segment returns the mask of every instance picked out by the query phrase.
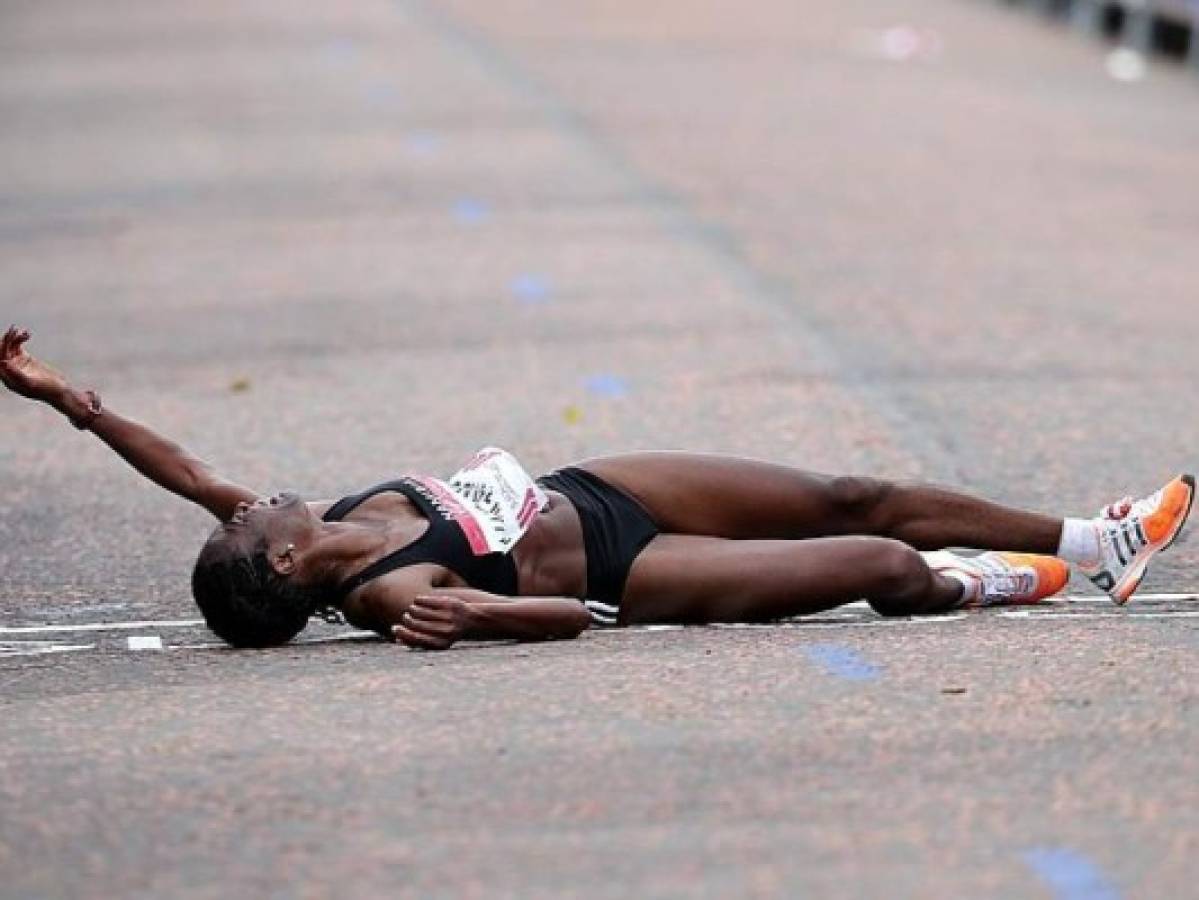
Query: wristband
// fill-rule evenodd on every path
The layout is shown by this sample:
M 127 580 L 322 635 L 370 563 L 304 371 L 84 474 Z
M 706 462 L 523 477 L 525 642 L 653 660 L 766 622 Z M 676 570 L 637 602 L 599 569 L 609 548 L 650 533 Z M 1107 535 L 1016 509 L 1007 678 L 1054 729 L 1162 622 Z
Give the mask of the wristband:
M 82 393 L 87 404 L 83 414 L 77 417 L 73 416 L 68 417 L 71 423 L 76 429 L 85 430 L 92 424 L 102 411 L 102 403 L 100 395 L 95 390 L 87 390 Z

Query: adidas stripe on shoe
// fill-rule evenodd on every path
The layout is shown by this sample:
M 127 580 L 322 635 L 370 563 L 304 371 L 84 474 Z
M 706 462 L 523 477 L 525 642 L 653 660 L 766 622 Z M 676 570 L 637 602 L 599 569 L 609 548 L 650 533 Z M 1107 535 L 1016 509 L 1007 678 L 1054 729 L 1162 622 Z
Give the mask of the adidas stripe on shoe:
M 1150 496 L 1130 502 L 1126 499 L 1108 506 L 1095 521 L 1100 541 L 1100 560 L 1094 567 L 1080 566 L 1080 571 L 1118 604 L 1125 604 L 1139 586 L 1154 555 L 1169 547 L 1178 537 L 1190 513 L 1195 493 L 1195 481 L 1193 475 L 1185 474 L 1179 476 Z

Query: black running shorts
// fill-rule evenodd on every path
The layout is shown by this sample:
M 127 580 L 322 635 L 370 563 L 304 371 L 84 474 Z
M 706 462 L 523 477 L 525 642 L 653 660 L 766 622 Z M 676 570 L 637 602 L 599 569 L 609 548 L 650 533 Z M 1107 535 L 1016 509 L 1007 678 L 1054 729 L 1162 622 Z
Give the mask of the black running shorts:
M 570 500 L 580 516 L 587 564 L 587 586 L 585 603 L 596 625 L 618 625 L 619 606 L 630 569 L 635 558 L 658 532 L 658 528 L 644 507 L 634 498 L 588 471 L 575 467 L 567 467 L 536 479 L 544 489 L 560 492 Z

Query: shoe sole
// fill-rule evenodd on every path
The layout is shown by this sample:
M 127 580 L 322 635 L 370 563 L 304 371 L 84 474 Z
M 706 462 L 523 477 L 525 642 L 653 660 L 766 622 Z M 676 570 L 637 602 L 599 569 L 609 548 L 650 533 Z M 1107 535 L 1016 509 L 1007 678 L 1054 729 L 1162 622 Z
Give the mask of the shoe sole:
M 1193 475 L 1185 474 L 1180 478 L 1189 489 L 1187 504 L 1173 529 L 1165 541 L 1158 547 L 1147 547 L 1142 559 L 1128 570 L 1109 595 L 1116 604 L 1122 606 L 1126 604 L 1139 587 L 1147 571 L 1148 565 L 1156 554 L 1170 548 L 1174 543 L 1188 519 L 1193 505 L 1195 493 L 1195 479 Z
M 947 551 L 934 551 L 923 554 L 928 567 L 939 575 L 951 571 L 955 571 L 981 584 L 983 578 L 978 574 L 961 565 L 961 558 Z M 1068 576 L 1056 590 L 1039 592 L 1036 596 L 1020 598 L 1009 598 L 1002 600 L 987 602 L 980 601 L 962 602 L 955 608 L 962 609 L 978 609 L 1013 606 L 1037 605 L 1047 599 L 1060 593 L 1068 582 Z

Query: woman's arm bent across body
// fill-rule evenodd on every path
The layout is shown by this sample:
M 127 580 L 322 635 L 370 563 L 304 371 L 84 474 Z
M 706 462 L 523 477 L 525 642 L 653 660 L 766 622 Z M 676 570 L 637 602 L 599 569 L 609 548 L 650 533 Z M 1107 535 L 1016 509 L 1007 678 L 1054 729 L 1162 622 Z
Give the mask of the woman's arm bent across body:
M 439 650 L 447 649 L 458 640 L 501 640 L 538 641 L 576 638 L 590 625 L 590 616 L 581 602 L 573 598 L 557 597 L 518 598 L 504 597 L 470 589 L 447 588 L 415 597 L 407 610 L 392 628 L 392 635 L 399 641 L 412 648 Z
M 380 583 L 357 602 L 351 600 L 344 611 L 351 623 L 372 629 L 412 648 L 435 650 L 447 649 L 459 640 L 502 640 L 535 641 L 575 638 L 590 626 L 590 615 L 580 600 L 566 597 L 508 597 L 466 587 L 440 587 L 414 579 Z
M 230 518 L 240 503 L 253 503 L 259 496 L 255 491 L 222 478 L 203 462 L 178 445 L 143 425 L 102 407 L 98 393 L 74 389 L 60 372 L 29 354 L 23 346 L 31 335 L 27 330 L 10 327 L 0 340 L 0 382 L 17 394 L 47 404 L 68 418 L 77 428 L 90 430 L 141 474 L 167 490 L 201 506 L 224 522 Z

